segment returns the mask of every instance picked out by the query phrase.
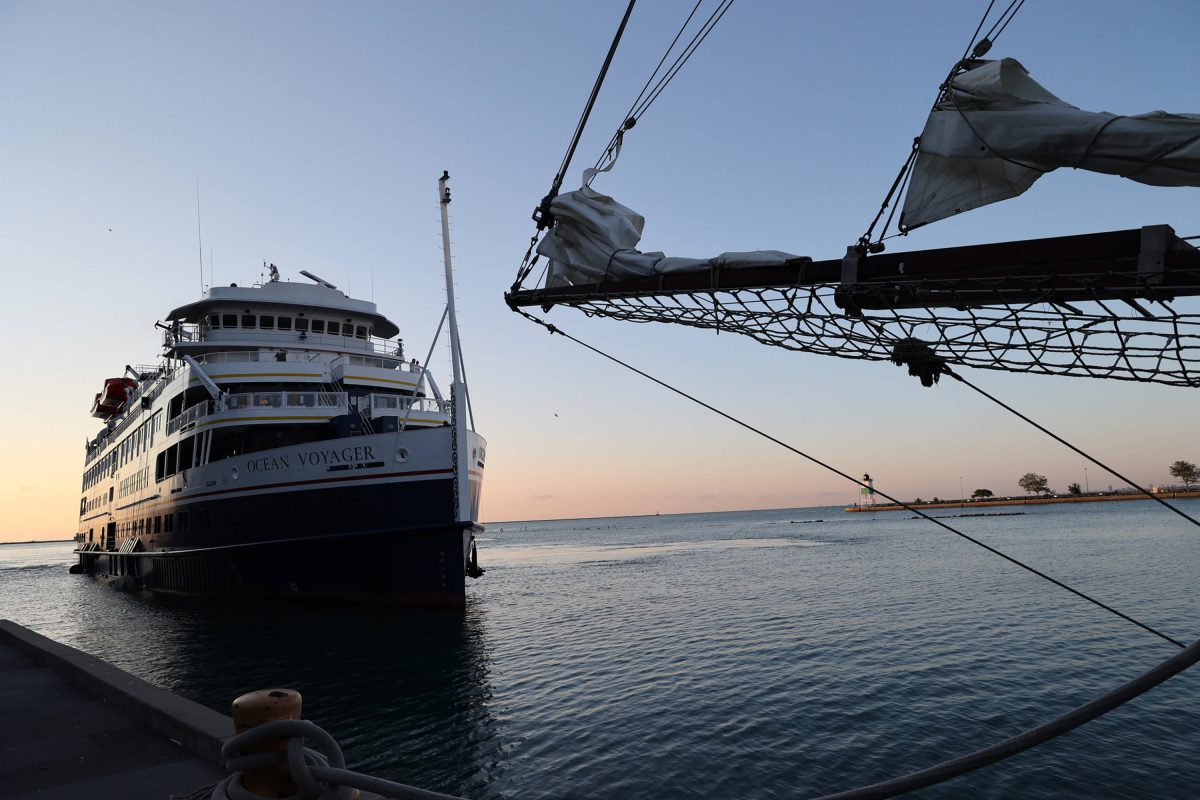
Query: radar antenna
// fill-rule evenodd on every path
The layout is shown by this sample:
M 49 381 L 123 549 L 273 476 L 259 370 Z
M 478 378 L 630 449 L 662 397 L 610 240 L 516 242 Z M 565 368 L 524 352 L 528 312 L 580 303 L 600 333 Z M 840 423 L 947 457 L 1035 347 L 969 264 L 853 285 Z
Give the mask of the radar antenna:
M 300 270 L 298 273 L 312 280 L 316 283 L 327 288 L 333 289 L 337 289 L 337 286 L 306 270 Z

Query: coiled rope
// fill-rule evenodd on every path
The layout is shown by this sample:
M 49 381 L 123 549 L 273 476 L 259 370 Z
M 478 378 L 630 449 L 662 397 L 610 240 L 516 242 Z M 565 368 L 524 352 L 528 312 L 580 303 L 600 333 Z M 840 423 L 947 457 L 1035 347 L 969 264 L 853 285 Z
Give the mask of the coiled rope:
M 340 747 L 328 732 L 308 720 L 275 720 L 252 728 L 229 739 L 221 749 L 226 761 L 226 768 L 234 772 L 227 779 L 190 795 L 176 796 L 173 800 L 354 800 L 359 790 L 375 793 L 394 800 L 464 800 L 457 797 L 414 787 L 348 770 Z M 286 798 L 267 798 L 246 789 L 242 784 L 242 771 L 284 764 L 288 765 L 291 777 L 301 791 Z M 251 752 L 257 745 L 287 739 L 287 749 L 257 753 Z M 314 742 L 321 748 L 320 752 L 303 746 L 306 739 Z

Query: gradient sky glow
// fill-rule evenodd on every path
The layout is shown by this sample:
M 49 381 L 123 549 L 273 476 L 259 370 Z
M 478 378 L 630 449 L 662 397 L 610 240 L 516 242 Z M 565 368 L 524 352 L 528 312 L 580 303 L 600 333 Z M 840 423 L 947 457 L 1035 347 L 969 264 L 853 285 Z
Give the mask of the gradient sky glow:
M 515 316 L 501 302 L 534 227 L 528 216 L 548 187 L 625 2 L 83 3 L 0 0 L 0 261 L 8 391 L 0 395 L 0 540 L 71 537 L 75 530 L 84 440 L 99 428 L 87 413 L 94 392 L 125 365 L 157 362 L 156 319 L 199 294 L 195 184 L 201 187 L 205 282 L 250 284 L 271 260 L 292 280 L 305 268 L 379 304 L 401 327 L 410 351 L 423 357 L 443 306 L 435 180 L 445 168 L 452 174 L 454 247 L 463 342 L 480 431 L 490 441 L 483 518 L 493 520 L 822 505 L 853 501 L 855 487 Z M 740 0 L 634 132 L 616 169 L 595 184 L 648 217 L 643 249 L 697 256 L 761 247 L 834 258 L 864 230 L 920 127 L 942 77 L 966 44 L 986 3 L 981 0 L 848 0 L 836 3 Z M 879 487 L 903 497 L 958 497 L 959 483 L 1014 494 L 1020 473 L 1040 471 L 1059 489 L 1084 478 L 1084 461 L 957 384 L 925 389 L 894 366 L 789 353 L 728 334 L 590 320 L 571 310 L 554 310 L 550 321 L 854 474 L 870 470 Z M 1017 57 L 1051 92 L 1088 110 L 1200 112 L 1195 0 L 1132 5 L 1115 0 L 1030 0 L 990 55 Z M 1196 393 L 1185 389 L 974 371 L 973 380 L 1141 482 L 1164 482 L 1173 459 L 1200 460 Z M 915 249 L 1170 223 L 1182 236 L 1200 233 L 1200 189 L 1157 189 L 1106 176 L 1058 171 L 1021 197 L 922 229 L 894 249 Z M 689 10 L 691 0 L 655 0 L 636 9 L 566 186 L 595 159 Z M 1089 466 L 1091 489 L 1118 483 Z M 442 346 L 433 361 L 448 384 L 448 355 Z

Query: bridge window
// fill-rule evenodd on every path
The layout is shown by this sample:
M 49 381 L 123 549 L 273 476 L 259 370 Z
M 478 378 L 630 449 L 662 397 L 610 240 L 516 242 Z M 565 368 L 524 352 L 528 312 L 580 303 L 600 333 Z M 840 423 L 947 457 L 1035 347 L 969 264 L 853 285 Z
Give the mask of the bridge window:
M 237 314 L 223 314 L 221 318 L 222 322 L 221 328 L 237 328 Z
M 295 321 L 295 329 L 298 331 L 307 331 L 309 327 L 309 320 L 302 317 L 298 317 Z
M 256 316 L 252 314 L 244 314 L 241 318 L 241 327 L 244 329 L 256 329 Z
M 220 327 L 220 316 L 216 314 L 210 314 L 207 318 L 208 323 L 211 329 L 216 329 Z
M 288 331 L 292 329 L 292 317 L 281 316 L 277 318 L 277 326 L 279 331 Z
M 367 339 L 367 330 L 366 326 L 360 325 L 355 327 L 355 334 L 356 338 L 363 339 Z
M 260 315 L 259 320 L 259 328 L 266 330 L 273 330 L 275 327 L 275 317 L 272 315 Z
M 311 331 L 314 333 L 325 333 L 325 324 L 324 320 L 317 319 L 313 319 L 311 322 Z
M 340 332 L 340 326 L 338 322 L 332 321 L 327 322 L 327 332 L 331 335 L 338 335 Z

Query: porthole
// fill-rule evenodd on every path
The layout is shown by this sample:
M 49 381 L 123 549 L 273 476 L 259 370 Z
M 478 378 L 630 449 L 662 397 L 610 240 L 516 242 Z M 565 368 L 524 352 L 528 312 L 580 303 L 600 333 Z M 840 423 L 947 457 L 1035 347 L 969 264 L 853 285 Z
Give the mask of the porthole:
M 230 469 L 230 475 L 231 479 L 236 481 L 239 476 L 239 472 L 238 467 L 235 466 Z
M 399 462 L 404 462 L 408 460 L 409 453 L 406 448 L 401 447 L 396 450 L 396 460 Z

